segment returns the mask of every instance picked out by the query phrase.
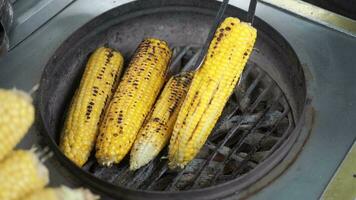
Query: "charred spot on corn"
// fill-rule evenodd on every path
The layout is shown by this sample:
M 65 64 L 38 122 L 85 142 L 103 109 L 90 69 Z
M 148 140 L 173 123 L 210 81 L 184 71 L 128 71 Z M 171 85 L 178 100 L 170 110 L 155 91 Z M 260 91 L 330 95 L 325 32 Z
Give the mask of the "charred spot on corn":
M 166 42 L 151 38 L 143 41 L 136 50 L 122 79 L 114 95 L 114 101 L 111 101 L 105 114 L 101 125 L 99 138 L 96 144 L 96 158 L 100 164 L 109 166 L 115 163 L 119 163 L 130 149 L 140 128 L 152 106 L 164 82 L 164 76 L 172 54 Z M 111 116 L 115 116 L 116 120 L 109 120 Z M 155 80 L 150 78 L 155 76 Z
M 172 77 L 168 80 L 155 105 L 150 116 L 142 127 L 138 135 L 133 147 L 131 151 L 130 162 L 130 169 L 135 170 L 146 164 L 152 160 L 164 147 L 168 142 L 172 132 L 173 126 L 176 120 L 180 106 L 181 106 L 189 87 L 189 83 L 192 77 L 192 73 L 184 73 Z
M 207 139 L 222 111 L 241 74 L 256 39 L 256 30 L 252 27 L 236 18 L 229 17 L 222 22 L 217 30 L 208 50 L 207 55 L 201 67 L 194 76 L 186 98 L 180 110 L 171 138 L 169 148 L 169 168 L 182 168 L 193 159 Z
M 76 93 L 72 99 L 71 105 L 67 114 L 64 127 L 61 134 L 60 143 L 60 148 L 65 155 L 72 161 L 79 166 L 81 166 L 86 162 L 95 143 L 98 132 L 100 121 L 103 115 L 103 111 L 107 105 L 108 100 L 111 98 L 113 91 L 117 84 L 118 80 L 117 76 L 121 73 L 123 66 L 123 58 L 121 54 L 110 48 L 101 47 L 96 50 L 89 58 L 81 81 Z

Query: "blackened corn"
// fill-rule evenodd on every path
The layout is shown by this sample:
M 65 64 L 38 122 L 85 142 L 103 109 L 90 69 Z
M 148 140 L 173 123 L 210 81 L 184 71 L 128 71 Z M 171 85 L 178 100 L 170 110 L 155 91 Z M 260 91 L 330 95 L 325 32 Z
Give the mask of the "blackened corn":
M 80 85 L 73 98 L 66 118 L 65 125 L 60 138 L 60 148 L 67 157 L 77 165 L 80 166 L 84 165 L 88 158 L 97 138 L 98 129 L 101 116 L 108 101 L 109 101 L 116 86 L 123 67 L 123 56 L 118 52 L 110 48 L 100 47 L 90 57 L 81 80 Z
M 151 109 L 160 90 L 163 85 L 167 68 L 172 54 L 166 42 L 156 39 L 145 39 L 139 46 L 135 53 L 123 78 L 118 87 L 114 96 L 109 105 L 100 128 L 100 133 L 96 145 L 96 158 L 101 165 L 109 166 L 114 163 L 119 163 L 129 151 L 144 120 Z

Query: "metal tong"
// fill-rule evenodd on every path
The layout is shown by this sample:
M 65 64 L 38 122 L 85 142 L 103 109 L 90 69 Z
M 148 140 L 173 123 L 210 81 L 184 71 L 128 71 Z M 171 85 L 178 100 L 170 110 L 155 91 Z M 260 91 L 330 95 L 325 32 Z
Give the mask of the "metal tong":
M 213 39 L 216 30 L 222 21 L 228 4 L 229 0 L 223 0 L 223 1 L 220 5 L 219 9 L 217 13 L 213 24 L 210 30 L 207 38 L 202 48 L 199 53 L 195 63 L 193 66 L 192 70 L 198 70 L 202 64 L 204 60 L 208 50 L 210 44 Z M 246 22 L 253 24 L 257 2 L 257 0 L 250 0 L 250 2 L 246 18 Z M 184 72 L 188 69 L 183 69 Z

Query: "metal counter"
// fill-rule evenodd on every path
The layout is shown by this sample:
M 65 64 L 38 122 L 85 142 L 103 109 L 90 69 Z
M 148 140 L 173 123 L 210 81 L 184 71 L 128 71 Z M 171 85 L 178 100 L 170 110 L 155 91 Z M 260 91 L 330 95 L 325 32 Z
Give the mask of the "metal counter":
M 354 130 L 356 130 L 356 81 L 355 77 L 356 71 L 356 38 L 352 36 L 290 13 L 276 8 L 267 4 L 259 3 L 256 12 L 257 16 L 263 19 L 281 33 L 290 43 L 295 50 L 303 66 L 307 81 L 308 89 L 308 94 L 312 99 L 311 104 L 315 113 L 311 133 L 303 149 L 295 161 L 281 176 L 259 192 L 250 197 L 255 200 L 272 199 L 278 200 L 291 199 L 318 199 L 322 194 L 325 188 L 352 145 L 356 137 Z M 48 59 L 59 45 L 73 32 L 89 20 L 113 7 L 129 2 L 128 0 L 112 0 L 108 1 L 94 0 L 76 0 L 62 5 L 62 9 L 57 9 L 57 14 L 53 15 L 31 31 L 14 31 L 14 38 L 11 51 L 0 59 L 0 87 L 11 88 L 15 87 L 29 91 L 34 85 L 38 83 L 43 69 Z M 65 184 L 76 187 L 79 183 L 52 157 L 46 162 L 51 172 L 51 185 Z M 34 126 L 19 146 L 29 148 L 35 143 L 39 143 L 41 136 Z M 247 9 L 248 1 L 232 0 L 231 4 Z M 17 24 L 17 28 L 21 30 L 21 24 Z M 31 24 L 31 20 L 26 22 Z

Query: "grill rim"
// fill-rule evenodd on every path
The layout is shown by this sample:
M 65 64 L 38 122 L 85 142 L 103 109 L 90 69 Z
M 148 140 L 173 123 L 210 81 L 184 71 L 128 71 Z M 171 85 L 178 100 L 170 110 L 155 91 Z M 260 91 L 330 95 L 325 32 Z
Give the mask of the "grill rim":
M 268 172 L 274 170 L 275 166 L 283 162 L 285 157 L 289 155 L 289 151 L 293 148 L 293 144 L 302 136 L 300 129 L 305 128 L 305 116 L 310 114 L 309 108 L 310 100 L 306 93 L 304 104 L 302 107 L 301 114 L 296 120 L 296 126 L 287 139 L 291 144 L 288 145 L 284 144 L 276 150 L 284 153 L 278 154 L 274 153 L 259 165 L 248 173 L 241 176 L 233 180 L 218 184 L 207 188 L 193 189 L 186 191 L 151 191 L 127 188 L 115 185 L 107 182 L 85 171 L 73 164 L 70 160 L 65 157 L 59 149 L 55 139 L 48 134 L 49 129 L 44 122 L 44 114 L 43 109 L 37 109 L 37 113 L 39 121 L 36 125 L 44 137 L 46 142 L 54 153 L 57 159 L 81 182 L 91 187 L 94 191 L 96 190 L 107 195 L 109 194 L 115 197 L 131 199 L 143 199 L 172 198 L 185 199 L 190 196 L 192 197 L 208 199 L 224 198 L 238 193 L 253 185 L 261 179 L 270 176 Z M 43 91 L 41 88 L 46 82 L 45 74 L 47 73 L 48 66 L 58 61 L 56 55 L 60 52 L 72 47 L 69 47 L 76 39 L 82 37 L 86 29 L 90 28 L 102 20 L 103 15 L 112 16 L 118 10 L 124 11 L 119 15 L 127 15 L 132 7 L 138 6 L 142 9 L 141 1 L 134 1 L 112 9 L 96 17 L 78 29 L 61 44 L 47 63 L 40 82 L 39 97 L 35 102 L 36 107 L 40 108 L 45 106 L 47 101 L 43 97 Z M 291 46 L 280 33 L 261 19 L 256 17 L 254 22 L 257 27 L 270 35 L 285 50 L 287 50 L 286 54 L 292 59 L 301 70 L 303 70 L 297 55 Z M 149 2 L 157 3 L 161 6 L 159 9 L 166 6 L 183 6 L 192 7 L 201 6 L 201 3 L 194 3 L 203 1 L 195 1 L 183 0 L 178 2 L 173 0 L 153 0 Z M 229 4 L 230 9 L 239 11 L 231 15 L 244 19 L 247 12 Z M 211 9 L 211 7 L 218 7 L 219 3 L 215 1 L 204 1 L 208 5 L 202 8 L 196 9 Z M 304 72 L 302 72 L 303 78 L 305 84 L 303 88 L 307 94 L 307 80 L 305 79 Z M 145 6 L 144 9 L 156 8 L 154 4 Z M 255 171 L 258 171 L 266 177 L 257 177 Z M 265 167 L 264 165 L 271 166 L 267 169 L 259 170 L 259 168 Z M 271 164 L 267 161 L 275 160 L 278 163 Z M 251 183 L 239 183 L 246 181 L 243 179 L 249 179 Z M 275 159 L 276 155 L 283 157 L 280 159 Z M 275 179 L 278 175 L 274 175 L 271 180 Z M 281 148 L 285 146 L 289 147 L 289 149 Z M 286 168 L 278 173 L 281 174 Z

